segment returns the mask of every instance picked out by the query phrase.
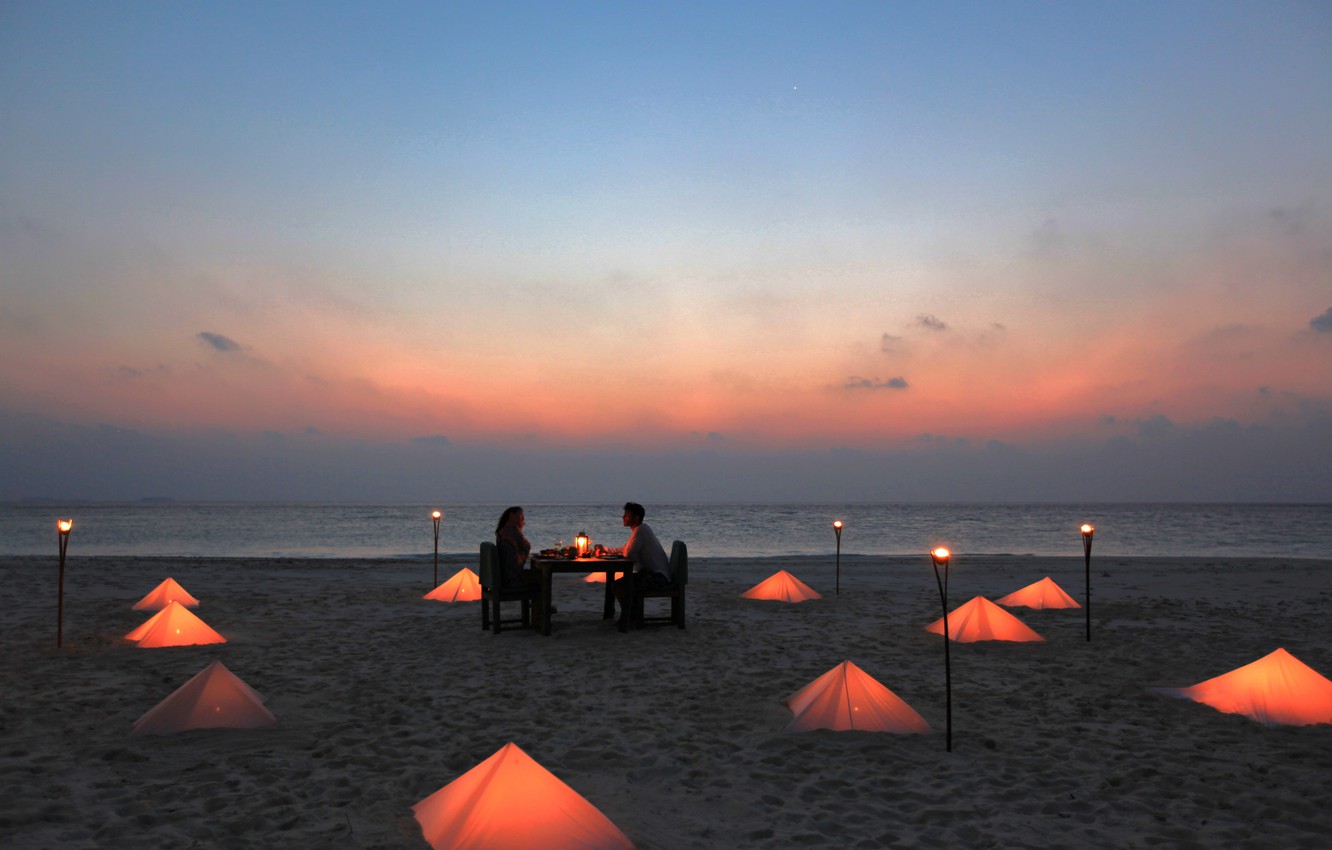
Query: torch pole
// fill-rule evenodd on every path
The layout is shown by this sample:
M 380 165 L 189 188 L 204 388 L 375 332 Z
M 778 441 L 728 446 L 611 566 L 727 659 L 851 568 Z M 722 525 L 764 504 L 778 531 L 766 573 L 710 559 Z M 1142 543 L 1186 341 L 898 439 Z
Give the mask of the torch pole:
M 434 545 L 434 581 L 432 585 L 432 589 L 439 586 L 438 575 L 438 556 L 441 513 L 435 510 L 432 514 Z
M 838 520 L 833 523 L 836 538 L 835 575 L 835 593 L 840 596 L 840 541 L 843 525 L 842 521 Z
M 952 733 L 950 637 L 947 601 L 947 588 L 949 553 L 945 550 L 935 550 L 931 555 L 941 599 L 941 606 L 943 611 L 946 700 L 946 751 L 951 753 Z M 941 562 L 943 567 L 942 578 L 939 569 Z
M 59 557 L 58 580 L 57 644 L 58 649 L 63 646 L 63 590 L 66 556 L 70 531 L 72 527 L 72 521 L 65 520 L 58 523 Z
M 1081 528 L 1084 552 L 1085 580 L 1085 607 L 1086 641 L 1091 642 L 1091 607 L 1090 584 L 1090 562 L 1094 531 L 1094 527 L 1084 524 Z

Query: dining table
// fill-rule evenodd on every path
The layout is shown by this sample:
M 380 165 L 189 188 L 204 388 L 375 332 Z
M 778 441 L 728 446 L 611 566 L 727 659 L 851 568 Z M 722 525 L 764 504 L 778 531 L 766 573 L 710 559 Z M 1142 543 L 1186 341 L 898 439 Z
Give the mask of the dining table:
M 540 596 L 537 609 L 537 626 L 540 633 L 546 636 L 550 635 L 552 598 L 552 576 L 557 573 L 587 573 L 604 572 L 606 581 L 602 620 L 614 619 L 615 601 L 612 588 L 612 582 L 616 573 L 630 572 L 634 561 L 621 557 L 606 556 L 602 557 L 592 556 L 571 558 L 559 556 L 533 555 L 530 560 L 531 567 L 540 571 Z

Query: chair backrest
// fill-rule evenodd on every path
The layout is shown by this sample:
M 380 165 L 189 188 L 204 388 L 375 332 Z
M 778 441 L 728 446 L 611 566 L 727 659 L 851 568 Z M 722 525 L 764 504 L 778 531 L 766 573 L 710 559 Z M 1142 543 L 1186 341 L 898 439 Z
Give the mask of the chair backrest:
M 482 542 L 480 546 L 479 559 L 479 582 L 483 588 L 496 590 L 500 589 L 502 577 L 499 568 L 498 550 L 495 544 L 490 542 Z
M 683 541 L 675 540 L 672 545 L 670 556 L 670 562 L 672 578 L 672 583 L 681 586 L 687 585 L 688 579 L 688 559 L 687 546 Z

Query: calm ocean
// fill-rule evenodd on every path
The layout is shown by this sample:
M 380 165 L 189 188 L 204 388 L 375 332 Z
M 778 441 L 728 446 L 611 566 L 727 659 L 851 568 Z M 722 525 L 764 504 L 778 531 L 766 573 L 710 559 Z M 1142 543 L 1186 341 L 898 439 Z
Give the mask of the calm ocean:
M 1129 556 L 1270 556 L 1308 558 L 1332 558 L 1332 504 L 649 504 L 647 521 L 664 541 L 685 539 L 694 557 L 812 555 L 831 554 L 836 543 L 830 522 L 840 518 L 845 523 L 840 550 L 845 554 L 902 555 L 922 553 L 941 543 L 961 554 L 1081 555 L 1080 523 L 1096 525 L 1094 553 Z M 153 502 L 60 504 L 44 502 L 0 504 L 0 555 L 50 554 L 57 552 L 56 518 L 74 518 L 70 554 L 103 555 L 301 557 L 420 557 L 433 553 L 432 509 L 443 511 L 439 551 L 449 554 L 475 553 L 479 541 L 491 539 L 502 504 L 297 504 Z M 619 504 L 527 504 L 527 535 L 536 549 L 572 542 L 576 533 L 586 530 L 594 541 L 619 546 L 626 537 Z

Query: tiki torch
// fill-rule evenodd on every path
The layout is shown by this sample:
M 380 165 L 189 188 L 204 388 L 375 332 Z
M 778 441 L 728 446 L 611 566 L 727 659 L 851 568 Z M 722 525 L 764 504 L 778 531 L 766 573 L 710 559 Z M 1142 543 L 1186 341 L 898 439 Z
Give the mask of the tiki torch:
M 836 541 L 836 583 L 835 588 L 838 595 L 840 594 L 840 540 L 843 527 L 843 522 L 839 519 L 833 522 L 832 526 L 835 533 Z
M 440 526 L 442 515 L 439 510 L 434 510 L 431 515 L 433 525 L 434 547 L 434 582 L 431 588 L 438 587 L 438 557 Z
M 1080 528 L 1084 552 L 1085 574 L 1085 596 L 1086 640 L 1091 641 L 1091 612 L 1090 589 L 1090 562 L 1093 539 L 1095 529 L 1092 525 L 1084 523 Z
M 946 751 L 951 752 L 952 729 L 951 692 L 951 672 L 949 647 L 950 639 L 948 616 L 947 595 L 948 568 L 950 556 L 949 549 L 938 547 L 930 553 L 939 589 L 943 611 L 946 700 Z M 942 565 L 942 577 L 939 571 Z
M 57 522 L 59 549 L 58 596 L 57 634 L 57 646 L 62 648 L 63 620 L 63 587 L 66 556 L 70 533 L 73 525 L 72 519 L 64 519 Z

